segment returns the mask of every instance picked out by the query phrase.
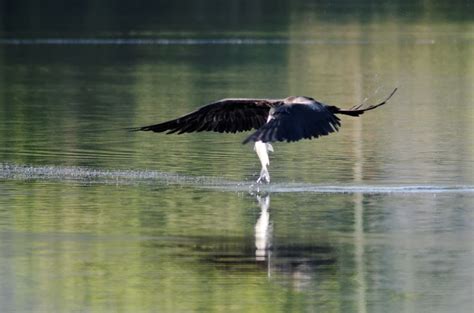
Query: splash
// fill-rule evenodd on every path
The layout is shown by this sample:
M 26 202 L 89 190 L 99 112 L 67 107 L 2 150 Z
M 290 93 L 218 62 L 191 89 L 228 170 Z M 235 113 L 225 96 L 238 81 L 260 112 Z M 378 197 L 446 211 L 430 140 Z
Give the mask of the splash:
M 71 182 L 86 184 L 103 184 L 126 185 L 146 184 L 151 185 L 175 185 L 229 192 L 272 193 L 346 193 L 351 194 L 355 193 L 374 194 L 405 193 L 474 193 L 474 185 L 324 185 L 280 182 L 269 184 L 257 184 L 253 181 L 233 181 L 218 177 L 198 176 L 189 176 L 150 170 L 124 170 L 102 169 L 74 166 L 37 166 L 0 163 L 0 180 L 33 181 L 48 181 Z

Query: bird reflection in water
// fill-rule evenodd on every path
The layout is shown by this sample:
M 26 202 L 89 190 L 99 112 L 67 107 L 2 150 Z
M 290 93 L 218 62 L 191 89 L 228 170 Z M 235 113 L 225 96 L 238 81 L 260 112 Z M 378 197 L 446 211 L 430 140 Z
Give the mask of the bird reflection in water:
M 270 216 L 270 194 L 257 194 L 256 198 L 260 208 L 260 214 L 255 225 L 255 261 L 259 264 L 265 264 L 268 278 L 272 276 L 272 272 L 288 275 L 291 279 L 293 286 L 298 289 L 302 288 L 311 281 L 311 278 L 317 270 L 324 270 L 322 266 L 334 264 L 335 260 L 332 256 L 332 249 L 330 246 L 322 245 L 294 243 L 289 244 L 279 243 L 277 248 L 273 246 L 273 225 Z
M 324 238 L 309 238 L 295 234 L 290 237 L 278 236 L 271 217 L 270 200 L 270 194 L 250 194 L 255 197 L 260 208 L 260 212 L 254 226 L 252 238 L 234 238 L 205 241 L 202 246 L 197 246 L 200 252 L 206 252 L 203 261 L 211 263 L 219 269 L 232 271 L 232 273 L 246 273 L 250 271 L 265 271 L 268 277 L 277 278 L 280 283 L 287 281 L 294 289 L 305 289 L 317 275 L 319 283 L 327 277 L 337 271 L 335 250 Z
M 271 244 L 272 226 L 270 223 L 270 215 L 269 211 L 270 201 L 270 196 L 268 195 L 261 196 L 257 194 L 257 200 L 261 209 L 260 214 L 255 226 L 255 261 L 260 262 L 268 261 L 268 267 L 267 265 L 268 273 L 267 271 L 269 277 L 271 273 L 270 270 Z

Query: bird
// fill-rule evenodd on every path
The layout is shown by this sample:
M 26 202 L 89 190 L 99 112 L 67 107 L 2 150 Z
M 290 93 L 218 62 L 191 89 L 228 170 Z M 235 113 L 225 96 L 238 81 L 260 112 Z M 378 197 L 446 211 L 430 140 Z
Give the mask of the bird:
M 356 117 L 385 104 L 397 92 L 396 87 L 385 100 L 379 103 L 372 105 L 361 104 L 353 106 L 348 109 L 342 109 L 333 105 L 328 105 L 306 96 L 291 96 L 279 99 L 239 98 L 226 98 L 201 106 L 194 111 L 174 119 L 157 124 L 133 128 L 128 130 L 138 131 L 166 132 L 166 134 L 178 134 L 208 131 L 223 133 L 232 133 L 256 130 L 243 140 L 243 145 L 253 141 L 255 151 L 261 163 L 261 171 L 256 183 L 270 183 L 270 177 L 268 169 L 270 163 L 268 152 L 273 152 L 272 142 L 294 142 L 303 139 L 310 139 L 328 135 L 339 130 L 341 125 L 340 118 L 336 115 L 345 115 Z

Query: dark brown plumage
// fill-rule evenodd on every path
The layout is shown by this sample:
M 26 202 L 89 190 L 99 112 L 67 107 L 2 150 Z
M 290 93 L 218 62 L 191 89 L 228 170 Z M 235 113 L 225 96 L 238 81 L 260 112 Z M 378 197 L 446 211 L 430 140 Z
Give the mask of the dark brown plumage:
M 257 129 L 262 126 L 266 122 L 270 109 L 278 106 L 282 104 L 281 100 L 259 99 L 223 99 L 203 106 L 192 112 L 178 118 L 158 124 L 136 128 L 133 130 L 140 131 L 166 132 L 169 134 L 177 132 L 178 134 L 194 132 L 209 131 L 232 133 Z
M 336 106 L 325 105 L 309 97 L 293 96 L 283 99 L 257 99 L 235 98 L 224 99 L 205 105 L 190 113 L 175 119 L 161 123 L 132 129 L 134 131 L 147 131 L 173 133 L 181 134 L 194 132 L 209 131 L 232 133 L 256 129 L 256 131 L 244 140 L 244 144 L 251 141 L 273 142 L 278 141 L 297 141 L 301 139 L 307 139 L 316 138 L 337 131 L 341 124 L 336 114 L 342 114 L 352 116 L 359 116 L 365 112 L 376 108 L 386 103 L 398 89 L 394 89 L 392 93 L 382 102 L 374 105 L 364 106 L 363 104 L 354 106 L 349 109 L 341 109 Z
M 147 131 L 173 133 L 178 134 L 203 131 L 228 132 L 232 133 L 256 129 L 256 131 L 246 138 L 242 143 L 255 142 L 254 148 L 260 160 L 262 167 L 257 183 L 270 182 L 270 175 L 267 167 L 270 163 L 268 153 L 274 149 L 269 142 L 280 141 L 286 141 L 290 142 L 305 139 L 316 138 L 337 131 L 341 124 L 336 114 L 342 114 L 352 116 L 359 116 L 365 112 L 376 108 L 386 103 L 398 89 L 394 89 L 387 99 L 380 103 L 373 105 L 365 106 L 361 104 L 348 109 L 341 109 L 337 107 L 323 104 L 309 97 L 293 96 L 282 99 L 249 99 L 241 98 L 220 100 L 201 107 L 194 111 L 178 118 L 161 123 L 132 129 L 134 131 Z

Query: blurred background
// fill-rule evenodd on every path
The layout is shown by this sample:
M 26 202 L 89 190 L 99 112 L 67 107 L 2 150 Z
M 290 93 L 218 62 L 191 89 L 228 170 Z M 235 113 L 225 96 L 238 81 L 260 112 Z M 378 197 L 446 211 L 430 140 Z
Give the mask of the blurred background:
M 472 1 L 312 1 L 306 0 L 284 1 L 20 1 L 0 0 L 0 312 L 16 311 L 251 312 L 323 311 L 328 312 L 470 312 L 473 306 L 474 110 L 474 9 Z M 383 100 L 396 86 L 398 91 L 388 104 L 359 118 L 342 117 L 342 127 L 339 133 L 315 140 L 274 144 L 270 170 L 273 184 L 264 188 L 269 194 L 248 193 L 261 168 L 252 147 L 240 143 L 249 133 L 231 134 L 202 133 L 177 136 L 127 132 L 125 128 L 157 123 L 186 113 L 202 105 L 226 97 L 277 98 L 302 94 L 341 108 Z

